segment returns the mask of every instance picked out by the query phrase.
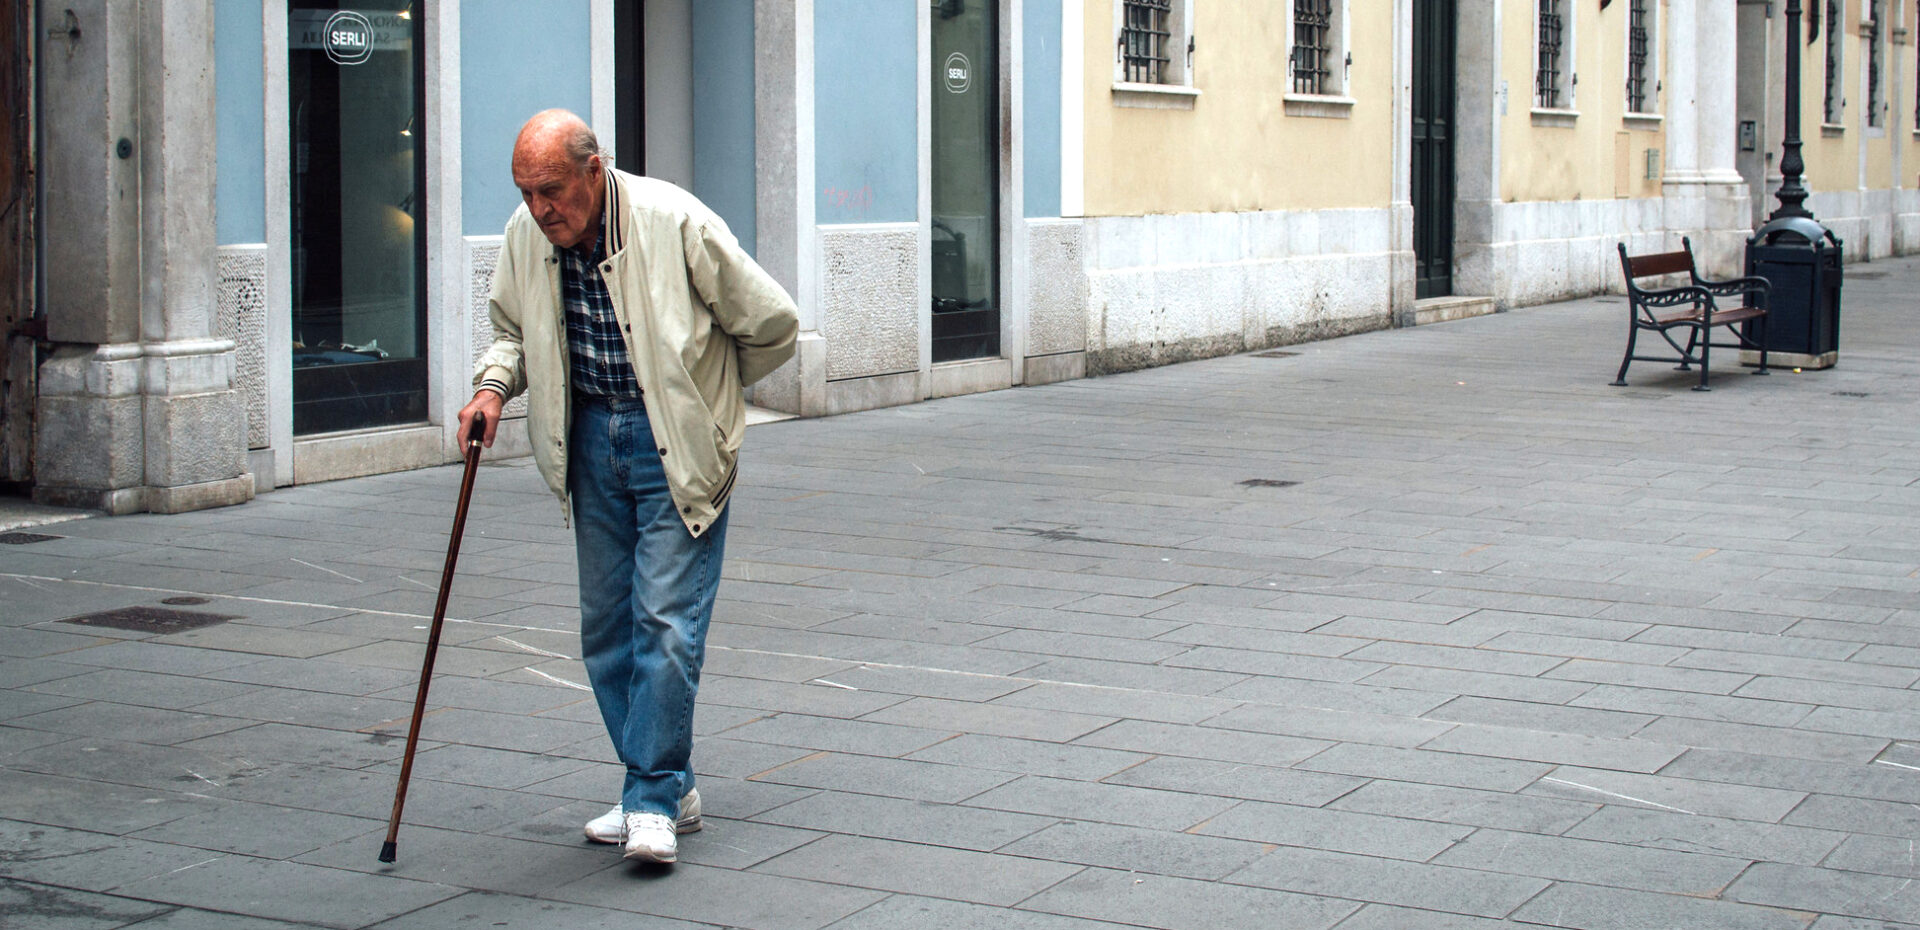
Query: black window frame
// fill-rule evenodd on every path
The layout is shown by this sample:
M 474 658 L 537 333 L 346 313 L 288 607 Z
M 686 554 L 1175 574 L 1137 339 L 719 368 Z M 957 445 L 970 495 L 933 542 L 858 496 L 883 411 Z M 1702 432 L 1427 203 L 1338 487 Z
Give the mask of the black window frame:
M 1653 19 L 1658 14 L 1652 0 L 1629 0 L 1628 63 L 1626 86 L 1627 109 L 1629 113 L 1642 114 L 1656 112 L 1657 100 L 1653 89 L 1658 84 L 1651 72 L 1653 60 L 1652 47 Z
M 1564 0 L 1537 0 L 1536 32 L 1538 45 L 1538 55 L 1536 63 L 1536 106 L 1545 109 L 1566 109 L 1562 96 L 1570 96 L 1569 90 L 1563 88 L 1561 79 L 1565 71 L 1566 13 L 1562 12 Z
M 1294 94 L 1329 95 L 1340 91 L 1333 78 L 1337 48 L 1335 33 L 1337 22 L 1336 0 L 1293 0 L 1293 46 L 1290 58 L 1291 81 Z
M 1119 43 L 1123 82 L 1149 84 L 1172 84 L 1171 52 L 1174 0 L 1121 0 L 1122 21 Z

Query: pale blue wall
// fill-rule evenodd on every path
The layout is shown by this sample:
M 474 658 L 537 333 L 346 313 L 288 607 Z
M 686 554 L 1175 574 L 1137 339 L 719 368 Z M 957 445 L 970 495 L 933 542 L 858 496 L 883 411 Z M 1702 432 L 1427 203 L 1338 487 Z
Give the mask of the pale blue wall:
M 520 200 L 510 174 L 512 146 L 520 126 L 536 112 L 553 107 L 567 108 L 590 120 L 592 96 L 590 64 L 590 0 L 465 0 L 461 6 L 462 193 L 463 231 L 466 235 L 498 235 Z
M 1060 214 L 1061 158 L 1062 4 L 1057 0 L 1037 0 L 1024 5 L 1023 65 L 1024 183 L 1025 215 L 1029 217 L 1056 217 Z
M 815 0 L 815 47 L 816 219 L 820 224 L 913 221 L 917 215 L 918 6 L 927 0 Z
M 265 242 L 265 155 L 263 5 L 257 0 L 217 0 L 214 9 L 215 86 L 217 131 L 216 234 L 219 244 L 247 244 Z
M 749 252 L 755 251 L 756 202 L 754 77 L 755 73 L 753 0 L 698 0 L 691 9 L 694 146 L 693 185 L 695 195 L 717 212 Z

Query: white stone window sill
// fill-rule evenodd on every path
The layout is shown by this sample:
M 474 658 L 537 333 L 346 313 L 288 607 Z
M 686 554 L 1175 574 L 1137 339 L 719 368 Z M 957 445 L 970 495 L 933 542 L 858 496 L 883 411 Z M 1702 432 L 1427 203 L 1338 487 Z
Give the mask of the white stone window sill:
M 1822 123 L 1820 127 L 1821 133 L 1823 137 L 1840 137 L 1845 135 L 1846 128 L 1843 124 Z
M 1624 118 L 1625 125 L 1631 129 L 1645 129 L 1650 130 L 1660 128 L 1664 121 L 1664 115 L 1656 113 L 1627 113 Z
M 1531 117 L 1534 127 L 1571 128 L 1575 126 L 1579 115 L 1579 110 L 1542 108 L 1536 107 L 1531 110 Z
M 1288 93 L 1283 96 L 1283 108 L 1286 116 L 1317 118 L 1350 119 L 1352 110 L 1357 102 L 1354 98 L 1334 95 L 1313 95 Z
M 1113 103 L 1121 107 L 1194 110 L 1196 99 L 1201 93 L 1198 89 L 1184 85 L 1117 82 L 1112 85 Z

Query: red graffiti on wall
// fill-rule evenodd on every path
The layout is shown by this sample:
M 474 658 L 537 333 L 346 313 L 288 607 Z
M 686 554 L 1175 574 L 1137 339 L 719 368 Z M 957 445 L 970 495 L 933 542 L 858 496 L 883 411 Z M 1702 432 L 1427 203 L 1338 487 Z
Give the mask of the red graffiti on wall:
M 847 213 L 866 214 L 874 203 L 874 194 L 870 185 L 864 185 L 857 189 L 845 189 L 829 184 L 822 189 L 829 209 L 839 210 Z

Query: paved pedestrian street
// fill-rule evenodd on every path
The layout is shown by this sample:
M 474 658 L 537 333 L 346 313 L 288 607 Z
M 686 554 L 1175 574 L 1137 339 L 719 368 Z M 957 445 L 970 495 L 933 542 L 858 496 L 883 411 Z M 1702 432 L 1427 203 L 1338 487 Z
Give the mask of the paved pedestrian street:
M 180 515 L 85 519 L 27 527 L 0 558 L 0 928 L 537 928 L 1395 930 L 1581 929 L 1879 930 L 1920 926 L 1920 303 L 1920 259 L 1849 266 L 1839 367 L 1753 378 L 1724 355 L 1708 394 L 1668 366 L 1636 362 L 1627 388 L 1609 387 L 1627 331 L 1624 299 L 1604 297 L 1119 375 L 751 429 L 696 724 L 706 830 L 684 837 L 677 867 L 635 867 L 579 831 L 615 799 L 620 780 L 578 661 L 571 535 L 528 460 L 491 462 L 481 470 L 394 865 L 378 863 L 461 471 L 452 467 L 278 490 L 238 507 Z M 146 630 L 107 626 L 126 607 Z

